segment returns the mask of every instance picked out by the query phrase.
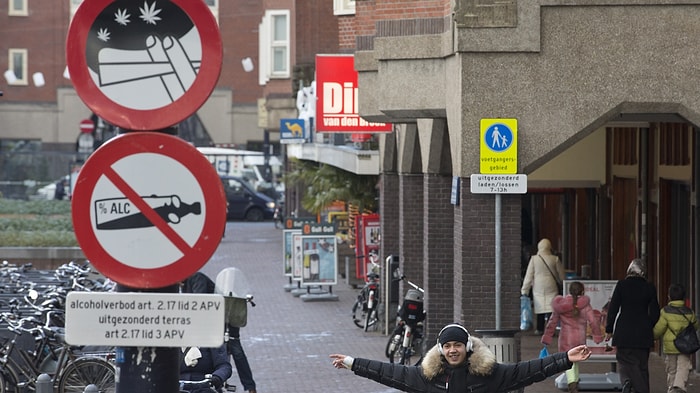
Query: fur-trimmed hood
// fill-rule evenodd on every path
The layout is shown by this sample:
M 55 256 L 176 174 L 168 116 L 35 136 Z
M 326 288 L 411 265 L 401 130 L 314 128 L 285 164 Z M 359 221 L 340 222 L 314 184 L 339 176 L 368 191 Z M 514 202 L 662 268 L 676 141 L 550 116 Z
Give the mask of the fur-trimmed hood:
M 496 364 L 496 357 L 487 345 L 481 340 L 471 335 L 470 339 L 472 342 L 473 352 L 468 355 L 467 360 L 469 373 L 475 375 L 488 375 L 492 372 L 493 368 Z M 421 363 L 423 374 L 429 381 L 444 372 L 447 363 L 443 356 L 439 352 L 438 343 L 428 351 Z

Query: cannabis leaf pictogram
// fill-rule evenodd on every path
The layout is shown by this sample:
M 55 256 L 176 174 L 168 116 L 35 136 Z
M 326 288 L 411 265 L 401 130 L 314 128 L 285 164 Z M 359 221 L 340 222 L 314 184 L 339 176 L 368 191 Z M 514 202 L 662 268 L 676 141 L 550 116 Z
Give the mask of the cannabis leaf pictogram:
M 144 8 L 138 7 L 141 13 L 140 18 L 149 24 L 153 24 L 155 25 L 157 21 L 161 20 L 161 18 L 157 16 L 161 11 L 161 9 L 155 10 L 156 3 L 155 0 L 149 8 L 148 2 L 144 2 Z
M 98 38 L 99 39 L 105 42 L 106 42 L 110 39 L 110 35 L 109 31 L 105 28 L 101 28 L 98 32 L 97 34 Z
M 121 25 L 126 26 L 130 21 L 129 19 L 131 15 L 127 13 L 127 10 L 118 9 L 116 13 L 115 14 L 115 21 Z

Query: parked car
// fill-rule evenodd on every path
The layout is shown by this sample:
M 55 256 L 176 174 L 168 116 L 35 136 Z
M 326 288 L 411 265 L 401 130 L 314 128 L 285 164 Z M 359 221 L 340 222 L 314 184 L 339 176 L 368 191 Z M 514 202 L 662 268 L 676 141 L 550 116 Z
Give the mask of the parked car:
M 227 176 L 220 176 L 225 190 L 228 205 L 227 216 L 227 220 L 243 219 L 250 221 L 259 221 L 272 219 L 275 211 L 275 201 L 266 195 L 255 191 L 246 181 L 239 177 Z

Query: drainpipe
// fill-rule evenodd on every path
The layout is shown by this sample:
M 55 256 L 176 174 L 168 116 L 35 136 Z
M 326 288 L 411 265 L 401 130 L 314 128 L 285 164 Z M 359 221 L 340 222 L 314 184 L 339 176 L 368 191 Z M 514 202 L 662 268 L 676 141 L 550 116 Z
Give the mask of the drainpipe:
M 700 207 L 700 193 L 698 189 L 700 186 L 700 142 L 698 139 L 700 135 L 700 130 L 698 127 L 694 127 L 694 153 L 692 158 L 694 168 L 693 172 L 694 176 L 693 183 L 695 187 L 694 198 L 694 211 L 693 215 L 694 225 L 693 251 L 694 258 L 693 262 L 694 266 L 694 287 L 692 292 L 694 297 L 693 305 L 697 305 L 700 304 L 700 295 L 699 291 L 700 287 L 700 272 L 698 271 L 700 268 L 700 214 L 698 210 Z M 700 360 L 700 353 L 696 352 L 696 361 Z
M 649 188 L 648 181 L 648 159 L 649 127 L 640 128 L 640 167 L 641 207 L 640 241 L 639 257 L 646 261 L 647 255 L 648 233 L 647 229 L 648 197 Z

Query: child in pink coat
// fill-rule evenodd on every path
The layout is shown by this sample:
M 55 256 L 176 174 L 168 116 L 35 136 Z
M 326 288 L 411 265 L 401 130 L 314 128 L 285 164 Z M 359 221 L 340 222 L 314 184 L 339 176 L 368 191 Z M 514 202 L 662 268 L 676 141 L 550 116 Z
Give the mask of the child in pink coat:
M 590 304 L 590 298 L 584 294 L 584 285 L 576 280 L 569 285 L 569 295 L 564 296 L 558 295 L 552 301 L 552 313 L 540 342 L 548 346 L 551 342 L 556 328 L 560 323 L 560 330 L 558 342 L 558 349 L 565 352 L 574 347 L 586 343 L 587 327 L 590 326 L 594 342 L 598 343 L 602 342 L 602 334 L 599 321 Z M 568 387 L 568 392 L 578 392 L 579 370 L 575 363 L 572 368 L 566 371 Z

